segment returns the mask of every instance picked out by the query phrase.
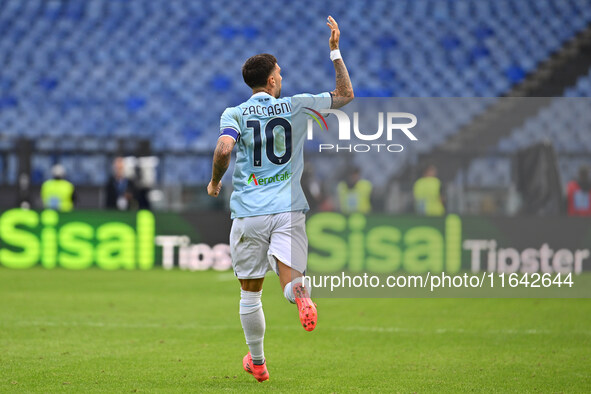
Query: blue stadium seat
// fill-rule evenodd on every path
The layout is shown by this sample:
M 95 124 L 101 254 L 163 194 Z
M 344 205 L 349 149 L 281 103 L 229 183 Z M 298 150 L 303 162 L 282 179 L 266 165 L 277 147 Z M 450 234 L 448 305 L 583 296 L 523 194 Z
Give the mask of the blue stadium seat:
M 442 0 L 402 0 L 394 2 L 345 2 L 333 0 L 321 3 L 310 0 L 291 2 L 288 11 L 279 1 L 258 8 L 256 22 L 238 3 L 231 0 L 174 2 L 167 0 L 138 1 L 124 0 L 63 1 L 59 0 L 3 0 L 0 9 L 0 116 L 1 134 L 37 137 L 44 135 L 59 137 L 72 135 L 105 138 L 116 136 L 139 136 L 151 138 L 155 149 L 187 152 L 211 149 L 215 143 L 219 116 L 225 107 L 235 105 L 249 96 L 249 90 L 242 82 L 240 67 L 248 56 L 260 52 L 274 51 L 285 73 L 284 94 L 327 91 L 334 88 L 332 64 L 327 59 L 327 48 L 319 38 L 328 36 L 324 20 L 316 16 L 332 13 L 343 27 L 341 47 L 354 81 L 357 96 L 446 97 L 498 97 L 510 89 L 563 44 L 591 22 L 591 9 L 587 0 L 552 1 L 548 0 L 482 0 L 477 2 Z M 439 136 L 451 133 L 483 109 L 475 107 L 465 111 L 447 131 L 424 145 L 430 148 L 441 142 Z M 588 78 L 566 93 L 568 97 L 591 95 L 591 86 Z M 571 149 L 570 142 L 565 142 L 560 149 Z M 288 26 L 306 26 L 301 29 L 284 29 Z

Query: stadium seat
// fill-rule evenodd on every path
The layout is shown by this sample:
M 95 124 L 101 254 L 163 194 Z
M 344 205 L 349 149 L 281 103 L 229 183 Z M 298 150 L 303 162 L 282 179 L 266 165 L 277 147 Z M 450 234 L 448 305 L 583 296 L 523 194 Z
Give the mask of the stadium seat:
M 216 139 L 219 117 L 225 107 L 235 105 L 249 96 L 249 89 L 242 83 L 240 68 L 246 58 L 255 53 L 274 50 L 285 73 L 284 94 L 327 91 L 334 88 L 334 77 L 325 42 L 327 31 L 321 15 L 334 14 L 343 29 L 341 48 L 353 78 L 357 97 L 497 97 L 506 92 L 591 21 L 591 8 L 586 0 L 553 1 L 547 0 L 486 0 L 475 2 L 444 0 L 403 0 L 395 2 L 342 2 L 334 0 L 320 3 L 310 0 L 294 2 L 288 14 L 278 1 L 259 8 L 256 21 L 241 9 L 240 3 L 224 0 L 216 3 L 215 13 L 209 1 L 177 2 L 158 0 L 147 2 L 124 0 L 111 1 L 5 0 L 0 5 L 0 57 L 3 72 L 0 78 L 0 122 L 2 135 L 59 138 L 72 135 L 102 139 L 115 137 L 140 136 L 151 139 L 155 150 L 189 153 L 212 149 Z M 469 107 L 443 132 L 420 149 L 431 149 L 480 111 L 481 107 Z M 587 77 L 566 93 L 568 97 L 591 95 L 591 85 Z M 286 25 L 302 26 L 306 29 L 284 29 Z M 201 183 L 205 180 L 191 175 L 192 182 Z M 567 141 L 559 149 L 572 149 Z M 502 149 L 510 149 L 509 143 L 501 142 Z M 170 163 L 186 165 L 173 159 Z

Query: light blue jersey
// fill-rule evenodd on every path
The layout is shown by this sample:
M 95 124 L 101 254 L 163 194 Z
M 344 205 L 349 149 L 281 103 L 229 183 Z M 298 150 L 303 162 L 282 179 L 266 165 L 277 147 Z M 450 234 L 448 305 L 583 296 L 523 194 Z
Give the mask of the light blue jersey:
M 307 132 L 307 117 L 303 112 L 311 110 L 317 111 L 330 108 L 332 100 L 328 92 L 317 95 L 303 94 L 277 99 L 266 93 L 255 93 L 248 101 L 236 107 L 227 108 L 221 116 L 220 135 L 229 135 L 236 139 L 236 160 L 233 177 L 233 191 L 230 202 L 232 218 L 236 218 L 295 211 L 307 211 L 309 207 L 300 184 L 304 164 L 303 150 Z

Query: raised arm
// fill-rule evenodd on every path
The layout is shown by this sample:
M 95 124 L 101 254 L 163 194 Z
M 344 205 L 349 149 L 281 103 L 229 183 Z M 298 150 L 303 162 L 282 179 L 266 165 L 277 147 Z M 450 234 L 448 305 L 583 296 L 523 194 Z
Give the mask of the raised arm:
M 327 24 L 331 30 L 331 35 L 329 41 L 330 48 L 336 75 L 336 89 L 331 92 L 333 98 L 331 108 L 335 109 L 343 106 L 353 100 L 354 94 L 352 84 L 345 64 L 340 54 L 339 47 L 340 31 L 337 23 L 332 16 L 329 16 Z
M 212 177 L 207 187 L 207 191 L 210 196 L 214 197 L 218 197 L 222 185 L 221 180 L 223 176 L 228 168 L 231 158 L 231 152 L 236 142 L 231 136 L 222 135 L 218 140 L 214 153 L 212 169 Z

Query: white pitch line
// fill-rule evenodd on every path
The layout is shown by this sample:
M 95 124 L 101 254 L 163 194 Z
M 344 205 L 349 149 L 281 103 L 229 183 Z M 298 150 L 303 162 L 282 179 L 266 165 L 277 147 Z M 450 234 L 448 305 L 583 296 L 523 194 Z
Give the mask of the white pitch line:
M 470 330 L 458 328 L 444 328 L 422 329 L 402 327 L 358 326 L 348 326 L 344 327 L 334 326 L 321 326 L 319 330 L 326 331 L 357 332 L 388 333 L 431 334 L 504 335 L 543 335 L 560 334 L 564 331 L 555 331 L 544 329 L 515 329 L 481 330 L 474 329 Z M 184 330 L 241 330 L 240 324 L 232 325 L 215 325 L 181 324 L 141 323 L 116 323 L 94 322 L 89 321 L 81 322 L 24 321 L 17 321 L 7 322 L 0 322 L 0 326 L 8 327 L 12 326 L 23 327 L 88 327 L 111 328 L 142 329 L 149 329 L 158 328 Z M 268 326 L 269 329 L 288 330 L 301 330 L 300 326 L 295 324 L 288 326 Z M 591 335 L 591 331 L 572 331 L 568 333 L 572 334 Z

